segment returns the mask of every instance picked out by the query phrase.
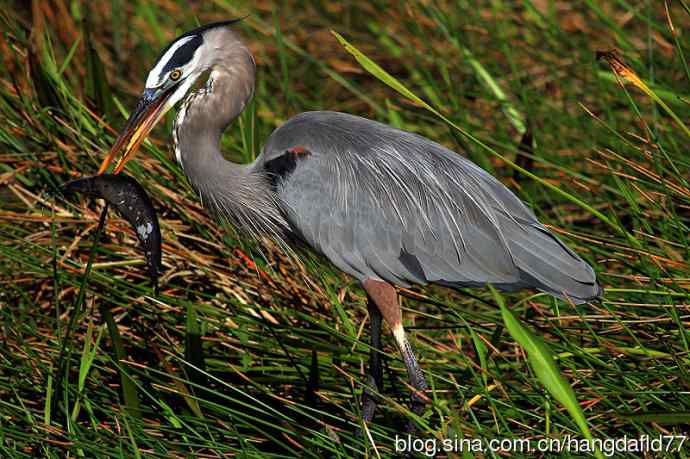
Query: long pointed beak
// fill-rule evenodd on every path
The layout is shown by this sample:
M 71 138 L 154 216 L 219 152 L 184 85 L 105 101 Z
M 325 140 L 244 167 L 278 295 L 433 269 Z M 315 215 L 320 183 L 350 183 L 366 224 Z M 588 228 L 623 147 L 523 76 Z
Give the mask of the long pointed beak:
M 165 89 L 146 89 L 143 93 L 135 109 L 131 114 L 125 126 L 115 142 L 115 143 L 99 168 L 98 175 L 104 174 L 115 157 L 118 152 L 124 147 L 124 152 L 113 170 L 113 174 L 117 174 L 122 171 L 126 162 L 130 160 L 148 134 L 167 110 L 168 108 L 165 103 L 173 92 L 176 86 Z

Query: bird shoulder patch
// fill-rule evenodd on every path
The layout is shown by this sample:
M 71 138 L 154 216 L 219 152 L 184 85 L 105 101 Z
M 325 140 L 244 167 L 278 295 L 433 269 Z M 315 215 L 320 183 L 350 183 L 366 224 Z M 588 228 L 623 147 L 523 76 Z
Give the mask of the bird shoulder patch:
M 281 155 L 265 163 L 264 168 L 268 175 L 272 185 L 274 187 L 282 180 L 292 173 L 300 161 L 309 157 L 311 153 L 303 146 L 296 146 L 288 149 Z

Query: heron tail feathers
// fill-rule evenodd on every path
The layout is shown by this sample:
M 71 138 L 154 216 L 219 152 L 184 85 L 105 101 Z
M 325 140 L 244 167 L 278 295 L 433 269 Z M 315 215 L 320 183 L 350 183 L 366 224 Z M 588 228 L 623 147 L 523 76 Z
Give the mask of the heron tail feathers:
M 603 289 L 597 281 L 596 274 L 590 265 L 576 254 L 540 224 L 520 225 L 513 223 L 513 227 L 508 239 L 512 256 L 526 283 L 539 290 L 563 299 L 572 301 L 577 305 L 597 298 L 603 293 Z

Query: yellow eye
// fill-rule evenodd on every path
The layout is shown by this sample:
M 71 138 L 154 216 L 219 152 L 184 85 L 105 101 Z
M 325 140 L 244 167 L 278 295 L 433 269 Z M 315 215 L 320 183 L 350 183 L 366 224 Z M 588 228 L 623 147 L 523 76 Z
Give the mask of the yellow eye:
M 182 73 L 179 69 L 175 69 L 177 70 L 173 70 L 169 75 L 170 80 L 175 81 L 176 81 L 181 77 Z

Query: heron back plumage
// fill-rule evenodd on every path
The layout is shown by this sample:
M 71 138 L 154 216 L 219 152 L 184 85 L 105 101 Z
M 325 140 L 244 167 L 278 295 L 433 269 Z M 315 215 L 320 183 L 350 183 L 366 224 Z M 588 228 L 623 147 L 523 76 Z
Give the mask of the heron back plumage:
M 453 287 L 483 286 L 489 283 L 506 290 L 530 287 L 580 303 L 600 295 L 600 289 L 592 268 L 543 226 L 523 203 L 499 181 L 467 159 L 426 138 L 366 119 L 338 112 L 308 112 L 295 116 L 272 134 L 253 168 L 258 170 L 279 159 L 296 146 L 309 152 L 289 167 L 284 177 L 273 178 L 277 200 L 295 234 L 332 261 L 337 267 L 361 280 L 368 278 L 380 279 L 400 285 L 437 283 Z

